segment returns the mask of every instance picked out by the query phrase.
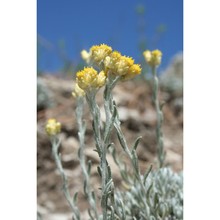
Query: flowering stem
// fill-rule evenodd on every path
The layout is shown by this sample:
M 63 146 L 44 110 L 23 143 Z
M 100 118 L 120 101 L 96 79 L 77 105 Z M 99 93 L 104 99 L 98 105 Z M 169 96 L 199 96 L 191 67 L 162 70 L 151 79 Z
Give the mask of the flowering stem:
M 52 153 L 55 160 L 56 165 L 60 173 L 62 178 L 63 186 L 62 188 L 66 199 L 72 210 L 73 214 L 73 219 L 76 220 L 80 220 L 80 213 L 78 209 L 74 203 L 72 198 L 71 197 L 68 187 L 67 178 L 64 172 L 61 161 L 60 156 L 58 154 L 58 150 L 60 145 L 60 141 L 58 140 L 56 136 L 52 136 L 51 138 L 52 148 Z
M 158 96 L 159 88 L 158 79 L 156 71 L 156 67 L 152 67 L 153 81 L 154 85 L 153 90 L 153 99 L 156 110 L 157 118 L 156 134 L 157 142 L 157 153 L 159 164 L 160 169 L 163 166 L 165 158 L 164 146 L 163 139 L 163 135 L 161 125 L 162 127 L 163 118 L 163 114 L 160 107 L 159 102 L 159 94 Z
M 84 190 L 85 194 L 88 199 L 90 205 L 94 213 L 95 217 L 95 219 L 98 219 L 98 216 L 96 204 L 95 197 L 94 197 L 90 187 L 90 175 L 87 170 L 85 159 L 85 152 L 84 154 L 85 146 L 85 140 L 84 140 L 86 128 L 85 124 L 84 124 L 82 119 L 84 102 L 84 98 L 82 96 L 78 96 L 80 97 L 77 97 L 77 105 L 75 113 L 76 113 L 76 117 L 79 131 L 78 134 L 79 139 L 80 143 L 79 154 L 80 166 L 81 164 L 82 171 L 84 178 L 84 182 L 85 186 Z
M 93 124 L 94 134 L 96 142 L 96 145 L 97 151 L 101 160 L 101 166 L 102 190 L 102 194 L 101 205 L 103 213 L 103 220 L 107 220 L 107 195 L 108 191 L 106 187 L 108 182 L 109 184 L 110 180 L 107 180 L 107 176 L 108 172 L 107 167 L 106 153 L 107 149 L 107 140 L 103 140 L 101 134 L 101 127 L 100 110 L 97 104 L 96 105 L 95 97 L 96 93 L 93 91 L 90 92 L 92 93 L 87 93 L 86 96 L 87 101 L 89 105 L 91 113 L 93 117 Z
M 110 73 L 109 76 L 107 79 L 106 85 L 104 93 L 104 104 L 106 119 L 106 123 L 105 121 L 106 126 L 110 126 L 111 125 L 112 127 L 108 129 L 105 126 L 105 135 L 106 137 L 108 132 L 108 134 L 110 133 L 114 123 L 115 119 L 111 118 L 113 117 L 114 107 L 112 95 L 112 91 L 117 82 L 120 80 L 120 76 L 112 78 Z M 112 121 L 113 123 L 110 122 Z
M 127 154 L 132 164 L 133 169 L 135 173 L 135 176 L 139 183 L 141 187 L 142 191 L 142 195 L 146 195 L 146 190 L 143 183 L 140 172 L 137 160 L 137 156 L 135 150 L 134 150 L 131 152 L 128 147 L 126 140 L 120 126 L 120 121 L 117 115 L 116 116 L 113 120 L 113 123 L 119 138 L 119 140 L 124 150 Z M 107 82 L 104 94 L 105 104 L 105 109 L 106 115 L 109 117 L 106 117 L 106 123 L 107 125 L 111 123 L 111 120 L 113 116 L 113 99 L 111 93 L 114 87 L 118 80 L 120 80 L 120 77 L 115 78 L 115 81 L 111 80 L 111 77 L 109 77 Z M 144 198 L 143 196 L 142 201 L 144 204 L 147 217 L 149 214 L 149 209 L 147 206 L 145 196 Z

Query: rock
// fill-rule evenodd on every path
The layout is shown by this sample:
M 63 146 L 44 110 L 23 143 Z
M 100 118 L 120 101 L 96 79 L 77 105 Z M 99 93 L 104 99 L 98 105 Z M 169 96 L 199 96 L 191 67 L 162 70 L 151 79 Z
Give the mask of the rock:
M 118 107 L 118 112 L 120 121 L 125 121 L 130 118 L 138 118 L 139 116 L 139 112 L 135 109 L 130 109 L 123 107 Z
M 177 153 L 170 149 L 167 149 L 166 152 L 166 159 L 165 161 L 169 166 L 174 167 L 172 168 L 176 171 L 181 171 L 183 167 L 182 168 L 183 164 L 182 166 L 183 159 L 181 155 Z
M 38 111 L 44 109 L 48 108 L 52 106 L 53 106 L 52 96 L 52 92 L 51 91 L 48 87 L 43 80 L 43 79 L 38 77 L 37 80 L 37 109 Z
M 62 153 L 66 155 L 69 154 L 75 154 L 77 158 L 77 154 L 79 146 L 79 141 L 74 137 L 69 137 L 67 138 L 62 138 L 61 147 L 62 145 Z
M 182 52 L 177 54 L 173 57 L 173 58 L 169 66 L 168 66 L 164 72 L 162 72 L 159 81 L 160 79 L 160 84 L 163 89 L 168 92 L 176 96 L 182 96 L 183 94 L 183 56 Z
M 123 107 L 118 107 L 118 112 L 120 121 L 127 121 L 132 120 L 135 124 L 139 124 L 138 125 L 142 123 L 146 125 L 147 126 L 154 126 L 156 123 L 156 112 L 152 108 L 148 108 L 142 113 L 139 112 L 138 109 L 130 109 Z
M 60 153 L 61 151 L 61 158 L 63 166 L 63 167 L 70 168 L 76 167 L 79 163 L 78 154 L 79 143 L 77 139 L 74 137 L 67 137 L 67 139 L 65 134 L 61 134 L 60 136 L 62 141 L 61 142 Z
M 43 219 L 46 220 L 71 220 L 72 218 L 72 214 L 70 213 L 54 213 L 52 214 L 42 215 Z
M 183 107 L 183 97 L 179 97 L 179 98 L 174 99 L 173 104 L 174 110 L 174 114 L 177 115 L 178 115 L 178 113 L 182 111 Z

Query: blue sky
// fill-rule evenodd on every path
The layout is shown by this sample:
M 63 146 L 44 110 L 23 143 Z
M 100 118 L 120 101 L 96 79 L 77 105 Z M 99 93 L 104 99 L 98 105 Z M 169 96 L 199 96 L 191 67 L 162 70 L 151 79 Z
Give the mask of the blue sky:
M 52 71 L 57 71 L 62 67 L 63 63 L 59 55 L 59 45 L 65 43 L 65 51 L 66 57 L 76 63 L 81 59 L 79 54 L 82 49 L 88 49 L 95 44 L 105 43 L 110 45 L 114 49 L 119 51 L 124 55 L 130 56 L 134 58 L 136 62 L 140 62 L 141 53 L 137 43 L 145 39 L 147 43 L 147 49 L 160 49 L 163 53 L 163 57 L 162 68 L 166 67 L 173 55 L 183 50 L 183 0 L 130 0 L 132 1 L 124 0 L 50 0 L 37 0 L 37 30 L 40 48 L 38 55 L 38 65 L 41 70 Z M 136 12 L 137 5 L 144 5 L 145 13 L 141 15 Z M 161 25 L 165 26 L 166 31 L 159 36 L 155 30 Z

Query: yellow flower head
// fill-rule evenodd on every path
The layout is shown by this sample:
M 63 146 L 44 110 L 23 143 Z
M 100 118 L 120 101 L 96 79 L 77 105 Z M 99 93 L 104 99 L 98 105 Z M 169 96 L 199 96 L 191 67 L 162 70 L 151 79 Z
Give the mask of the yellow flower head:
M 91 55 L 90 56 L 92 57 L 90 57 L 92 61 L 99 65 L 102 60 L 103 62 L 105 58 L 112 52 L 112 48 L 109 46 L 105 44 L 100 44 L 102 45 L 96 45 L 91 47 L 90 50 Z
M 135 77 L 135 76 L 140 74 L 142 69 L 141 68 L 139 64 L 133 64 L 129 69 L 127 73 L 127 74 L 122 77 L 122 81 L 130 80 L 131 79 Z
M 105 58 L 104 63 L 106 71 L 111 70 L 112 74 L 113 73 L 117 71 L 116 64 L 117 63 L 121 56 L 121 54 L 117 51 L 113 51 L 110 55 Z
M 124 56 L 121 56 L 118 60 L 115 65 L 117 70 L 118 71 L 114 74 L 122 76 L 127 74 L 130 67 L 134 64 L 134 60 L 132 58 Z
M 141 70 L 141 69 L 140 65 L 136 64 L 134 64 L 134 60 L 130 57 L 122 56 L 119 52 L 115 51 L 113 51 L 110 55 L 105 58 L 104 62 L 105 68 L 107 72 L 110 71 L 110 73 L 116 76 L 121 76 L 121 80 L 126 80 L 131 79 L 137 75 L 140 74 Z
M 55 135 L 59 133 L 60 133 L 61 129 L 61 123 L 56 121 L 56 119 L 51 118 L 53 119 L 48 119 L 47 123 L 45 127 L 45 129 L 48 135 L 51 136 Z
M 159 65 L 160 65 L 162 57 L 162 52 L 159 50 L 155 50 L 151 51 L 147 50 L 143 52 L 144 57 L 146 61 L 151 67 L 155 67 Z
M 74 87 L 74 92 L 73 90 L 72 94 L 76 99 L 76 97 L 80 97 L 85 96 L 85 91 L 80 88 L 77 83 L 76 83 Z
M 85 67 L 84 70 L 79 71 L 76 75 L 77 75 L 76 81 L 77 81 L 79 87 L 84 90 L 88 90 L 94 88 L 98 88 L 103 86 L 105 82 L 106 76 L 101 72 L 99 75 L 98 73 L 94 68 L 90 67 Z

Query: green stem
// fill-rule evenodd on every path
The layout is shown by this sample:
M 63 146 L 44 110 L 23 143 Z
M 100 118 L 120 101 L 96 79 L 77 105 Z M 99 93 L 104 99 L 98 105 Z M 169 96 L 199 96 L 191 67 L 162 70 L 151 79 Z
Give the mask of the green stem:
M 156 71 L 156 67 L 152 67 L 153 81 L 154 85 L 153 90 L 153 99 L 156 110 L 157 118 L 156 134 L 157 144 L 157 154 L 160 168 L 163 167 L 164 162 L 165 158 L 164 145 L 163 141 L 162 124 L 163 118 L 163 114 L 160 108 L 159 101 L 159 96 L 158 94 L 159 90 L 159 86 L 158 79 Z
M 95 199 L 92 194 L 90 182 L 90 176 L 87 170 L 86 164 L 86 160 L 84 150 L 85 152 L 85 142 L 84 137 L 85 139 L 85 133 L 86 129 L 85 124 L 84 124 L 82 119 L 84 102 L 84 98 L 82 97 L 78 97 L 77 99 L 76 116 L 78 127 L 79 130 L 78 135 L 80 143 L 79 156 L 80 164 L 84 178 L 85 188 L 85 194 L 87 197 L 90 205 L 95 215 L 95 219 L 98 219 L 98 215 L 97 210 L 96 203 Z
M 111 93 L 116 84 L 120 79 L 120 76 L 116 77 L 112 77 L 110 73 L 109 76 L 107 79 L 107 80 L 104 93 L 104 104 L 106 119 L 105 126 L 106 124 L 105 129 L 104 135 L 105 137 L 107 136 L 107 132 L 109 133 L 112 131 L 106 128 L 111 124 L 111 123 L 113 111 L 114 109 L 113 104 L 112 93 Z M 106 141 L 109 142 L 109 140 Z
M 68 183 L 67 178 L 63 169 L 62 165 L 61 160 L 58 154 L 58 150 L 60 145 L 60 143 L 57 138 L 58 137 L 53 136 L 51 139 L 52 147 L 52 153 L 55 160 L 56 165 L 59 171 L 62 178 L 63 186 L 63 188 L 62 188 L 67 201 L 71 208 L 73 213 L 73 219 L 76 220 L 80 220 L 80 214 L 78 209 L 73 202 L 72 198 L 71 197 L 68 187 Z
M 103 215 L 103 220 L 107 220 L 107 197 L 105 187 L 106 189 L 107 179 L 107 167 L 106 152 L 107 146 L 102 139 L 101 132 L 101 127 L 100 110 L 97 104 L 96 105 L 95 97 L 96 93 L 93 91 L 90 92 L 92 93 L 87 93 L 86 96 L 87 101 L 89 105 L 90 109 L 93 119 L 93 128 L 94 128 L 96 144 L 97 150 L 101 160 L 101 169 L 102 177 L 101 175 L 102 181 L 102 195 L 101 204 Z

